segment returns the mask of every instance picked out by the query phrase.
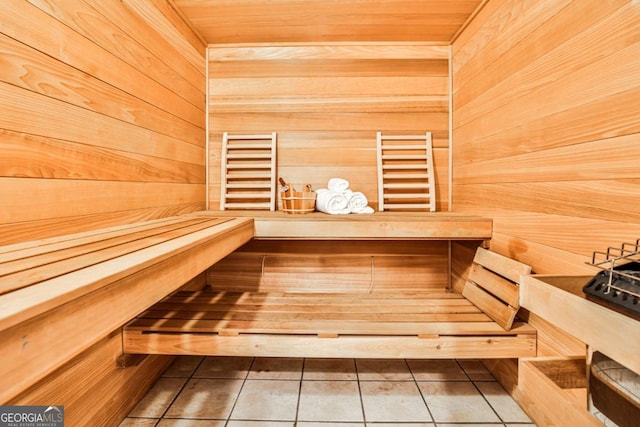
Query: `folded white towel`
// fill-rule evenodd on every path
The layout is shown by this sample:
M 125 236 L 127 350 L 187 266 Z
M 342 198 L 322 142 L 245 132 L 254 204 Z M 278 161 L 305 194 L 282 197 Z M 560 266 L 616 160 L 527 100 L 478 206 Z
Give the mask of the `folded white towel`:
M 348 200 L 342 192 L 338 192 L 327 189 L 318 189 L 316 192 L 316 209 L 322 212 L 335 215 L 340 214 L 348 214 L 351 212 L 348 206 Z
M 374 209 L 368 205 L 368 200 L 366 196 L 361 192 L 351 192 L 348 202 L 348 207 L 352 213 L 361 214 L 367 214 L 374 213 Z
M 327 188 L 332 191 L 333 191 L 340 193 L 346 191 L 349 187 L 350 183 L 346 180 L 341 178 L 331 178 L 328 182 Z

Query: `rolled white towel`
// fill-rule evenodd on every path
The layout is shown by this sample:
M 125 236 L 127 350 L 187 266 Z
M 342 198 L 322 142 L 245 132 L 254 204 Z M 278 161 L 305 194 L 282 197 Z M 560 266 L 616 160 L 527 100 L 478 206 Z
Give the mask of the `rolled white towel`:
M 322 212 L 335 215 L 342 214 L 348 214 L 351 212 L 348 206 L 348 200 L 343 193 L 332 191 L 328 189 L 318 189 L 316 192 L 316 209 Z
M 341 193 L 345 191 L 349 188 L 350 183 L 346 180 L 341 178 L 331 178 L 328 182 L 327 188 L 332 191 L 336 192 Z
M 348 206 L 351 212 L 358 214 L 363 214 L 368 213 L 366 214 L 374 213 L 374 209 L 368 205 L 368 200 L 366 196 L 361 192 L 352 192 L 349 198 L 348 202 Z

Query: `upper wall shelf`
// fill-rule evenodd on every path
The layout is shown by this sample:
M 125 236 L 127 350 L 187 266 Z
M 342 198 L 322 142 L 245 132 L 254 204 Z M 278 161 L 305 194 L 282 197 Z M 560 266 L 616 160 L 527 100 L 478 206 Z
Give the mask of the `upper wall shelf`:
M 450 240 L 483 240 L 490 239 L 492 235 L 492 219 L 465 214 L 447 212 L 425 213 L 401 213 L 379 212 L 372 214 L 330 215 L 319 212 L 301 215 L 293 215 L 282 212 L 208 211 L 197 213 L 200 215 L 244 217 L 249 216 L 254 218 L 255 238 L 268 239 L 351 239 Z

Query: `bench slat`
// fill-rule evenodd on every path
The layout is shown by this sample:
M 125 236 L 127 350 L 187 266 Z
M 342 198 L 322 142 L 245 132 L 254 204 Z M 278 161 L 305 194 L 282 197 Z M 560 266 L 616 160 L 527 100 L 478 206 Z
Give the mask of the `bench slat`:
M 0 262 L 0 268 L 4 271 L 4 263 L 37 255 L 59 251 L 78 246 L 95 242 L 99 242 L 107 239 L 126 235 L 137 232 L 154 229 L 164 226 L 168 226 L 178 223 L 184 223 L 187 219 L 174 217 L 169 220 L 157 221 L 120 227 L 114 230 L 106 230 L 98 232 L 94 231 L 79 234 L 72 236 L 64 236 L 43 240 L 34 245 L 16 245 L 16 249 L 2 253 L 1 250 L 10 247 L 6 246 L 0 248 L 2 255 Z
M 305 334 L 312 335 L 325 334 L 348 335 L 397 335 L 406 336 L 427 334 L 432 335 L 514 335 L 535 333 L 532 328 L 525 324 L 521 324 L 511 331 L 507 331 L 492 321 L 483 321 L 449 322 L 445 321 L 433 322 L 382 322 L 378 321 L 360 322 L 347 322 L 340 320 L 311 321 L 263 320 L 253 320 L 239 321 L 235 320 L 177 319 L 164 319 L 160 320 L 146 318 L 137 320 L 126 326 L 127 331 L 191 333 L 218 333 L 231 330 L 237 333 L 274 334 Z
M 470 313 L 451 313 L 447 312 L 435 313 L 353 313 L 305 313 L 295 312 L 291 313 L 273 312 L 239 312 L 233 311 L 229 312 L 174 310 L 156 310 L 155 305 L 154 308 L 144 313 L 139 317 L 160 319 L 167 318 L 191 319 L 195 318 L 209 320 L 263 320 L 267 321 L 276 320 L 291 320 L 306 322 L 316 320 L 327 320 L 360 321 L 365 322 L 374 321 L 397 322 L 489 322 L 493 321 L 485 314 L 478 311 Z
M 5 275 L 0 278 L 0 294 L 2 294 L 26 287 L 37 283 L 116 258 L 178 238 L 225 222 L 220 220 L 208 220 L 177 228 L 173 227 L 168 231 L 142 238 L 139 234 L 135 234 L 135 239 L 129 242 L 125 236 L 124 243 L 87 253 L 83 253 L 82 250 L 77 251 L 75 256 L 50 263 L 40 263 L 33 267 Z

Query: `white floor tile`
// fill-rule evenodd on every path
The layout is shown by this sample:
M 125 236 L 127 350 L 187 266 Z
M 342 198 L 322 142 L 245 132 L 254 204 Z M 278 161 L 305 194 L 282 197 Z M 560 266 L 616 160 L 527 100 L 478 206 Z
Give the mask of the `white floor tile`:
M 365 420 L 373 422 L 377 421 L 388 422 L 431 421 L 429 413 L 415 382 L 401 381 L 393 381 L 375 382 L 367 381 L 360 384 L 365 415 Z
M 302 383 L 298 414 L 298 420 L 303 421 L 339 421 L 350 422 L 357 421 L 364 422 L 358 386 L 357 382 L 353 381 L 303 381 Z
M 451 423 L 468 422 L 485 423 L 500 422 L 500 420 L 482 396 L 477 390 L 471 382 L 459 382 L 450 381 L 448 382 L 419 382 L 418 384 L 435 422 L 447 422 Z
M 231 419 L 238 420 L 270 420 L 295 421 L 300 385 L 299 381 L 279 380 L 270 381 L 260 380 L 247 380 L 244 385 L 231 415 Z

